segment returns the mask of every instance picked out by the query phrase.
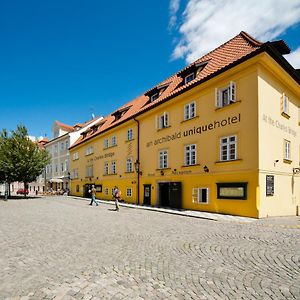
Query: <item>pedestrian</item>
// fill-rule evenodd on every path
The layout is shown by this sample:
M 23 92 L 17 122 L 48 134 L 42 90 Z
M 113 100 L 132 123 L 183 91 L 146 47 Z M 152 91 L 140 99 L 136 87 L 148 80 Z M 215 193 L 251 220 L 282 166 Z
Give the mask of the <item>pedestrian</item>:
M 93 184 L 92 187 L 89 191 L 89 192 L 91 195 L 91 201 L 89 205 L 91 205 L 92 207 L 93 201 L 96 205 L 97 207 L 98 205 L 98 204 L 95 199 L 96 194 L 96 190 Z
M 113 196 L 115 200 L 115 210 L 118 211 L 119 211 L 119 202 L 121 198 L 121 192 L 117 186 L 115 186 L 113 190 Z

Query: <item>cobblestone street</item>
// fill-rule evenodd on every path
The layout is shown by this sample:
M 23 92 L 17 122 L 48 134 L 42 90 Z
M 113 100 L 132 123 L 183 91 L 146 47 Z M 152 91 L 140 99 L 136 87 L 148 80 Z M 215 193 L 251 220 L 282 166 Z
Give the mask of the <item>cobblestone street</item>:
M 113 206 L 101 203 L 98 207 L 88 205 L 88 202 L 65 197 L 53 197 L 36 199 L 0 201 L 0 299 L 19 299 L 23 300 L 40 299 L 82 299 L 86 300 L 107 299 L 300 299 L 300 218 L 296 217 L 254 221 L 250 223 L 215 221 L 179 216 L 144 210 L 121 207 L 120 213 L 113 211 Z M 291 220 L 295 225 L 289 226 Z

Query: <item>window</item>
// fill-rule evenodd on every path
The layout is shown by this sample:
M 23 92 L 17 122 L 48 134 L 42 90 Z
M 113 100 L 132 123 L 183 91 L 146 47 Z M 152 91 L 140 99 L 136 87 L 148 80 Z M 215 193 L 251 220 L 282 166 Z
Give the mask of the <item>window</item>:
M 235 82 L 232 82 L 231 80 L 230 85 L 227 86 L 227 87 L 219 89 L 216 89 L 216 107 L 220 108 L 231 104 L 235 102 L 236 100 L 236 86 Z
M 55 167 L 55 171 L 57 174 L 58 170 L 58 165 L 56 163 Z
M 226 161 L 235 160 L 237 157 L 237 138 L 234 134 L 233 136 L 224 137 L 220 139 L 220 160 L 222 161 Z
M 104 164 L 104 174 L 107 175 L 109 174 L 109 164 L 110 163 L 106 162 Z
M 72 179 L 78 179 L 79 177 L 78 169 L 73 169 L 72 174 Z
M 73 160 L 78 160 L 79 159 L 79 155 L 78 152 L 74 152 L 76 153 L 73 153 Z
M 78 194 L 79 190 L 79 185 L 76 185 L 76 191 Z
M 291 158 L 291 142 L 287 140 L 284 140 L 284 158 L 285 160 L 289 160 L 290 162 Z
M 116 136 L 113 136 L 112 139 L 112 146 L 116 146 L 117 144 Z
M 192 144 L 190 145 L 186 145 L 185 148 L 185 165 L 187 166 L 191 165 L 195 165 L 196 163 L 196 144 Z
M 132 158 L 130 157 L 131 158 L 127 158 L 126 163 L 126 172 L 133 172 L 133 167 Z
M 187 104 L 184 106 L 184 120 L 186 120 L 194 118 L 196 115 L 196 103 L 194 102 Z
M 217 183 L 217 198 L 220 199 L 240 199 L 242 200 L 247 199 L 247 182 L 236 182 L 232 183 Z
M 70 142 L 66 141 L 65 144 L 66 149 L 68 149 L 69 145 L 69 143 Z
M 129 141 L 133 139 L 133 129 L 128 129 L 127 132 L 127 140 Z
M 162 150 L 160 151 L 159 152 L 159 169 L 163 169 L 168 167 L 168 151 L 166 150 Z
M 57 153 L 58 151 L 58 146 L 56 144 L 54 147 L 54 153 Z
M 285 116 L 289 116 L 289 100 L 288 96 L 285 95 L 285 93 L 282 94 L 281 103 L 281 114 Z
M 185 77 L 185 84 L 186 84 L 191 81 L 195 78 L 195 74 L 193 73 L 190 74 Z
M 112 174 L 116 174 L 116 161 L 112 161 L 111 166 L 111 172 Z
M 64 169 L 64 163 L 61 163 L 61 170 L 63 173 Z
M 86 177 L 93 177 L 93 165 L 89 165 L 91 166 L 87 166 L 86 169 Z
M 107 197 L 109 194 L 109 189 L 106 187 L 104 190 L 104 193 Z
M 65 171 L 68 171 L 69 167 L 68 162 L 69 161 L 65 160 Z
M 151 103 L 152 102 L 159 98 L 159 93 L 157 93 L 153 94 L 150 98 Z
M 93 146 L 91 145 L 87 147 L 86 151 L 86 155 L 89 155 L 93 153 Z
M 195 203 L 208 203 L 209 199 L 209 189 L 205 187 L 206 188 L 193 188 L 192 193 L 192 202 Z
M 64 148 L 64 142 L 61 142 L 60 146 L 61 144 L 61 149 L 63 152 Z
M 157 123 L 156 125 L 157 129 L 161 129 L 164 128 L 169 127 L 169 114 L 166 112 L 165 111 L 162 115 L 158 116 L 156 121 Z
M 126 196 L 128 197 L 132 197 L 132 188 L 126 188 Z
M 108 148 L 109 146 L 109 140 L 108 139 L 104 139 L 104 148 Z

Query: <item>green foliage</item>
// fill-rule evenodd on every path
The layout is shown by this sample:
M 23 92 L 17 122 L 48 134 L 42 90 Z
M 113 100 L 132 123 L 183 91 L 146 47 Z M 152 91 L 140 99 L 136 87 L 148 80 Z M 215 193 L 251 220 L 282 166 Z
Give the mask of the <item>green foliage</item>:
M 28 137 L 27 129 L 23 126 L 19 125 L 15 131 L 12 131 L 11 135 L 8 134 L 7 130 L 3 129 L 0 133 L 0 181 L 4 182 L 5 178 L 9 182 L 17 181 L 27 183 L 34 181 L 41 174 L 43 170 L 50 161 L 50 157 L 47 151 L 39 147 L 37 143 L 32 142 Z

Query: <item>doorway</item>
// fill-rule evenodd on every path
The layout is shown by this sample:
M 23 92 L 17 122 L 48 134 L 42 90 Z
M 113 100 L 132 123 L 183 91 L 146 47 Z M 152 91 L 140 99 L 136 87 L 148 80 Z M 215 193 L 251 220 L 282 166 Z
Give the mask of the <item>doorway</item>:
M 90 195 L 89 190 L 91 190 L 93 184 L 85 184 L 84 186 L 83 197 L 85 198 L 89 198 L 91 197 L 91 193 Z
M 182 191 L 181 182 L 159 182 L 158 187 L 159 205 L 162 207 L 168 207 L 172 208 L 181 209 L 182 207 L 182 194 L 181 196 Z
M 143 204 L 146 205 L 151 205 L 151 184 L 144 184 L 144 197 Z

